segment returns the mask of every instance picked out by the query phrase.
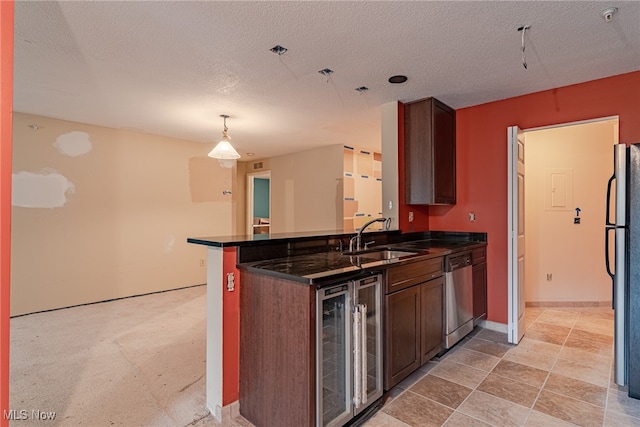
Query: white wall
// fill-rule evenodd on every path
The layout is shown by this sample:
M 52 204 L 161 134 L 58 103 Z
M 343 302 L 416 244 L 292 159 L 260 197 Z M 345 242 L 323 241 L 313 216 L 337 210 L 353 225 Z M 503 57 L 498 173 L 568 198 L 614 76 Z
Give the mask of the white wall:
M 206 248 L 186 243 L 187 237 L 226 235 L 233 234 L 235 218 L 233 195 L 222 195 L 223 190 L 235 191 L 235 166 L 224 168 L 205 155 L 211 147 L 201 143 L 14 113 L 13 133 L 13 172 L 19 179 L 14 180 L 14 205 L 12 215 L 12 260 L 11 307 L 13 315 L 205 283 L 207 269 L 199 262 L 206 259 Z M 30 124 L 38 124 L 38 130 L 30 128 Z
M 383 177 L 382 186 L 382 208 L 383 216 L 392 219 L 390 229 L 399 229 L 399 200 L 398 189 L 399 185 L 398 158 L 398 102 L 394 101 L 382 105 L 381 112 L 381 139 L 383 160 L 382 165 L 382 173 Z
M 271 171 L 271 233 L 277 233 L 299 231 L 333 231 L 343 229 L 343 145 L 332 145 L 281 156 L 269 158 L 269 167 Z
M 611 281 L 604 268 L 604 234 L 606 185 L 613 168 L 613 144 L 617 143 L 618 127 L 617 119 L 527 132 L 525 136 L 525 228 L 526 242 L 525 293 L 527 302 L 603 302 L 611 300 Z M 574 225 L 575 207 L 580 207 L 581 224 Z M 547 281 L 547 273 L 552 274 L 552 281 Z M 563 176 L 567 184 L 562 185 Z

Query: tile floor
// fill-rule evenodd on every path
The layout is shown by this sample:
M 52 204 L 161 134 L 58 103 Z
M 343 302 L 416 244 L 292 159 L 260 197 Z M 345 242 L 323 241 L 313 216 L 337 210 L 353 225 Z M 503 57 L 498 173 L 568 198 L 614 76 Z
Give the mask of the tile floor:
M 594 307 L 548 308 L 532 307 L 526 309 L 526 335 L 518 346 L 508 344 L 506 334 L 478 328 L 441 358 L 429 362 L 393 389 L 383 407 L 371 418 L 364 423 L 363 427 L 409 427 L 435 426 L 458 427 L 516 426 L 539 427 L 588 426 L 627 427 L 640 425 L 640 400 L 630 399 L 624 389 L 614 384 L 611 377 L 613 346 L 613 311 L 607 307 Z M 250 427 L 250 423 L 240 416 L 236 416 L 224 425 Z M 204 420 L 194 426 L 213 426 Z
M 526 333 L 519 346 L 507 344 L 506 335 L 485 329 L 478 329 L 441 358 L 430 362 L 397 386 L 381 410 L 365 423 L 366 427 L 444 426 L 640 426 L 640 400 L 630 399 L 624 390 L 612 382 L 613 311 L 608 307 L 535 308 L 526 309 Z

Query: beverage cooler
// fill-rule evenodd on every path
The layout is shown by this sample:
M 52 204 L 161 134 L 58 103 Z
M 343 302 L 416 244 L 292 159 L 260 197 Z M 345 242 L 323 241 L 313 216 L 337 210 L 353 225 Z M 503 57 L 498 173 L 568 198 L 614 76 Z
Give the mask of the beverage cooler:
M 383 395 L 382 369 L 382 341 L 381 306 L 382 290 L 381 274 L 321 288 L 317 291 L 316 388 L 316 426 L 342 426 L 363 411 Z

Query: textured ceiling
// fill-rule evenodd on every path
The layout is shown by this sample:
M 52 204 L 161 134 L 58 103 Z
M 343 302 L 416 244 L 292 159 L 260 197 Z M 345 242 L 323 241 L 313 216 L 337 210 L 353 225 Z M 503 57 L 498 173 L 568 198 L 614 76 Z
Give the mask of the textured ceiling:
M 373 148 L 380 146 L 380 105 L 394 100 L 409 101 L 433 95 L 455 109 L 640 69 L 640 1 L 550 1 L 310 2 L 220 2 L 216 1 L 158 2 L 53 2 L 15 2 L 15 111 L 110 127 L 135 130 L 214 144 L 221 138 L 222 114 L 231 115 L 227 122 L 234 145 L 247 161 L 246 152 L 256 152 L 255 158 L 287 153 L 327 144 L 351 144 Z M 521 64 L 521 33 L 516 29 L 524 24 L 532 26 L 526 33 L 527 70 Z M 406 74 L 410 80 L 397 86 L 387 83 L 389 75 Z M 620 8 L 609 23 L 599 13 L 610 5 Z M 280 57 L 269 50 L 279 44 L 289 49 Z M 326 68 L 334 70 L 329 80 L 317 71 Z M 370 89 L 363 94 L 354 90 L 362 85 Z

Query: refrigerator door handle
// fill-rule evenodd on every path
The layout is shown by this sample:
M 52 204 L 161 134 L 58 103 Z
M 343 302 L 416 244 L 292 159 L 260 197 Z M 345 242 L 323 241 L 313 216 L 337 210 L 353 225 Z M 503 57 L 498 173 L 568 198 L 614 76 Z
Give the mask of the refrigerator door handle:
M 609 251 L 610 243 L 610 234 L 612 231 L 616 232 L 616 227 L 605 227 L 605 241 L 604 246 L 605 246 L 604 250 L 606 270 L 607 274 L 611 277 L 612 281 L 612 309 L 615 309 L 615 272 L 611 271 L 610 254 L 610 249 Z
M 611 271 L 610 256 L 610 252 L 609 248 L 610 242 L 609 235 L 610 237 L 610 232 L 614 231 L 617 229 L 614 227 L 606 227 L 605 230 L 605 249 L 604 253 L 605 257 L 605 262 L 607 274 L 612 278 L 610 279 L 615 279 L 615 273 Z
M 610 213 L 611 215 L 610 208 L 611 196 L 612 184 L 613 182 L 616 178 L 615 174 L 613 175 L 612 175 L 608 181 L 607 185 L 606 204 L 606 218 L 605 216 L 607 226 L 612 226 L 616 224 L 612 222 L 610 220 Z

